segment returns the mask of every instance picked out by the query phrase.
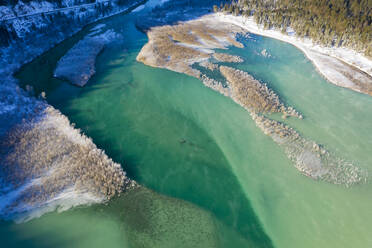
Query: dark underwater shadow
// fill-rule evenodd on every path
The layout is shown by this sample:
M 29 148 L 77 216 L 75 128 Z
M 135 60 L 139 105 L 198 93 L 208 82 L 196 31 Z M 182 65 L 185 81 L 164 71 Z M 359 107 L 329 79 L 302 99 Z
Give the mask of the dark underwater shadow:
M 163 131 L 157 127 L 169 121 L 156 107 L 152 110 L 153 104 L 144 112 L 153 113 L 148 116 L 142 116 L 138 111 L 138 119 L 122 118 L 96 113 L 93 119 L 74 117 L 78 112 L 67 111 L 70 119 L 90 137 L 98 147 L 102 149 L 115 161 L 121 163 L 128 176 L 143 185 L 161 194 L 190 202 L 212 214 L 221 222 L 236 232 L 255 247 L 273 247 L 270 239 L 265 232 L 248 199 L 231 169 L 221 149 L 213 139 L 199 125 L 176 109 L 169 114 L 179 121 L 170 120 L 169 132 L 173 132 L 174 127 L 184 130 L 181 126 L 186 126 L 188 131 L 171 138 L 167 137 L 168 141 L 164 144 L 157 144 L 157 140 L 137 128 L 143 117 L 153 120 L 147 126 L 155 134 Z M 90 89 L 83 92 L 81 97 L 100 89 L 100 87 L 87 87 Z M 107 137 L 107 129 L 118 134 L 114 137 Z M 141 96 L 148 101 L 153 101 L 149 95 Z M 158 70 L 160 69 L 143 66 L 145 70 Z M 117 106 L 119 102 L 114 101 L 111 106 Z M 93 127 L 89 124 L 93 121 L 97 124 Z M 166 74 L 176 73 L 164 70 Z M 131 144 L 131 147 L 127 147 L 126 142 Z M 124 101 L 125 108 L 130 108 L 131 105 L 126 106 Z M 163 158 L 167 158 L 165 164 Z M 127 140 L 128 136 L 132 141 Z M 191 161 L 188 157 L 192 157 Z
M 95 144 L 106 152 L 113 160 L 122 164 L 129 177 L 150 188 L 162 194 L 173 197 L 183 199 L 192 203 L 211 213 L 224 224 L 237 232 L 254 247 L 273 247 L 272 242 L 265 232 L 248 199 L 241 187 L 236 177 L 228 166 L 228 162 L 218 146 L 205 131 L 201 130 L 196 123 L 184 116 L 179 116 L 180 121 L 196 130 L 201 137 L 197 138 L 191 134 L 186 139 L 182 136 L 174 142 L 182 150 L 185 157 L 190 154 L 197 154 L 200 149 L 209 154 L 208 158 L 198 158 L 192 163 L 181 163 L 177 153 L 173 155 L 169 153 L 169 147 L 159 146 L 154 150 L 155 156 L 152 162 L 144 165 L 148 167 L 154 166 L 160 167 L 159 174 L 146 181 L 141 175 L 141 167 L 144 161 L 138 154 L 126 151 L 126 147 L 119 147 L 117 143 L 121 143 L 119 137 L 112 139 L 106 137 L 106 128 L 123 129 L 127 132 L 135 132 L 136 123 L 132 122 L 109 123 L 111 121 L 103 119 L 103 125 L 90 129 L 89 121 L 73 117 L 78 115 L 78 110 L 72 110 L 64 111 L 63 107 L 58 104 L 59 99 L 50 102 L 68 116 L 71 121 L 75 123 L 77 128 L 81 128 L 83 132 L 92 138 Z M 176 22 L 182 20 L 189 20 L 205 14 L 211 11 L 214 1 L 180 0 L 182 1 L 171 1 L 153 10 L 154 15 L 150 15 L 150 19 L 163 15 L 167 18 L 159 18 L 160 24 Z M 108 86 L 99 86 L 99 74 L 97 78 L 92 78 L 92 82 L 88 82 L 87 86 L 80 90 L 72 90 L 76 94 L 64 94 L 62 106 L 75 98 L 79 98 L 98 90 L 102 90 Z M 138 143 L 145 144 L 149 142 L 148 137 L 135 133 Z M 147 204 L 147 200 L 142 203 L 140 199 L 135 205 L 139 208 L 131 210 L 140 215 L 141 204 Z M 159 164 L 157 158 L 166 156 L 170 157 L 168 164 Z M 113 214 L 117 214 L 122 218 L 132 218 L 124 213 L 113 211 Z M 204 139 L 210 140 L 208 147 L 199 145 Z M 171 169 L 177 172 L 172 176 L 164 178 Z M 117 69 L 117 64 L 105 69 L 112 70 Z M 157 22 L 148 21 L 152 25 L 158 25 Z M 156 182 L 159 178 L 164 181 L 160 184 Z M 147 70 L 159 70 L 158 68 L 147 68 Z M 182 15 L 177 9 L 182 9 Z M 186 142 L 179 142 L 184 138 Z M 66 88 L 76 87 L 70 85 Z M 93 114 L 96 109 L 91 109 Z M 48 70 L 52 70 L 53 64 Z M 147 229 L 146 225 L 141 227 Z M 104 124 L 105 120 L 109 125 Z M 55 56 L 55 61 L 59 60 Z
M 8 248 L 42 248 L 57 247 L 55 248 L 69 247 L 69 242 L 73 241 L 71 239 L 67 242 L 61 240 L 52 239 L 53 235 L 58 235 L 54 230 L 50 229 L 47 231 L 41 232 L 38 234 L 32 234 L 28 233 L 27 229 L 32 227 L 31 222 L 24 224 L 17 224 L 13 222 L 9 221 L 0 221 L 0 233 L 1 247 Z M 77 237 L 73 242 L 77 242 L 78 241 Z

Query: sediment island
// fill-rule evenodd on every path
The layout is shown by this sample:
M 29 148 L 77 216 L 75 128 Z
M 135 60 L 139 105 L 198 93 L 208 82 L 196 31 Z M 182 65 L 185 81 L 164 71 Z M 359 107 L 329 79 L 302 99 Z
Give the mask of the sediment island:
M 290 127 L 264 116 L 267 114 L 281 112 L 283 119 L 292 116 L 303 120 L 303 116 L 292 107 L 281 102 L 278 95 L 264 84 L 257 80 L 247 73 L 227 66 L 218 66 L 220 62 L 240 63 L 244 61 L 239 56 L 220 53 L 215 52 L 215 49 L 226 49 L 229 45 L 241 48 L 245 47 L 236 38 L 238 34 L 244 35 L 251 30 L 242 23 L 238 22 L 232 17 L 221 14 L 204 15 L 198 19 L 179 23 L 172 26 L 168 25 L 151 28 L 147 33 L 149 40 L 137 56 L 137 60 L 151 66 L 164 68 L 199 78 L 205 85 L 231 98 L 249 112 L 259 128 L 283 148 L 288 157 L 299 171 L 310 178 L 323 180 L 337 184 L 351 185 L 365 180 L 367 173 L 356 166 L 332 154 L 315 142 L 307 139 Z M 322 54 L 317 53 L 316 66 L 320 63 L 328 68 L 324 74 L 332 83 L 335 73 L 344 73 L 346 69 L 349 75 L 354 75 L 352 89 L 369 94 L 370 75 L 346 63 L 338 64 L 338 59 Z M 204 68 L 211 71 L 219 70 L 220 74 L 225 78 L 226 82 L 221 82 L 209 77 L 193 67 L 194 64 L 198 64 Z M 350 84 L 350 77 L 340 78 L 342 84 Z M 355 88 L 358 84 L 361 88 Z M 218 30 L 212 27 L 219 27 Z

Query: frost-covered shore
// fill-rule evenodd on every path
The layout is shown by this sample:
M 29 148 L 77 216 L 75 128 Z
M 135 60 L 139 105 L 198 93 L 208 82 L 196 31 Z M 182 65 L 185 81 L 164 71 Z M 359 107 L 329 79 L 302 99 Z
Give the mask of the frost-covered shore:
M 292 44 L 301 50 L 313 63 L 319 71 L 327 80 L 336 85 L 354 90 L 366 94 L 372 95 L 372 60 L 359 53 L 347 48 L 324 47 L 319 45 L 313 44 L 311 40 L 297 38 L 294 33 L 289 30 L 286 35 L 277 30 L 265 30 L 254 21 L 252 16 L 248 18 L 240 16 L 227 15 L 220 13 L 203 16 L 201 19 L 211 22 L 216 21 L 234 24 L 252 33 L 280 40 Z
M 92 32 L 88 35 L 87 35 L 69 50 L 59 61 L 55 70 L 54 75 L 56 77 L 69 80 L 72 84 L 83 87 L 95 73 L 95 66 L 96 58 L 108 43 L 122 39 L 122 35 L 118 34 L 111 29 L 99 34 L 105 26 L 104 24 L 100 24 L 90 30 Z
M 24 64 L 29 62 L 62 41 L 78 32 L 85 26 L 101 19 L 106 18 L 119 13 L 132 10 L 144 3 L 148 0 L 134 0 L 129 4 L 124 6 L 115 5 L 101 9 L 89 8 L 82 12 L 78 9 L 71 11 L 65 15 L 57 13 L 53 16 L 38 15 L 17 19 L 7 22 L 2 23 L 0 35 L 0 74 L 10 76 Z M 2 76 L 0 83 L 6 79 Z
M 13 77 L 13 73 L 25 64 L 68 37 L 81 30 L 87 23 L 78 22 L 65 32 L 49 33 L 42 42 L 35 42 L 27 43 L 28 39 L 15 41 L 5 48 L 1 48 L 0 61 L 0 217 L 20 221 L 27 220 L 57 209 L 64 210 L 77 205 L 103 202 L 118 194 L 128 187 L 135 186 L 135 182 L 128 179 L 120 165 L 114 162 L 87 137 L 72 125 L 66 117 L 44 101 L 42 95 L 38 98 L 32 96 L 32 92 L 26 92 L 17 85 L 17 80 Z M 146 1 L 133 1 L 131 5 L 118 9 L 114 9 L 110 12 L 88 21 L 93 22 L 104 17 L 134 8 Z
M 26 220 L 40 216 L 44 213 L 55 210 L 65 210 L 77 205 L 97 203 L 105 201 L 120 193 L 129 186 L 135 186 L 134 182 L 128 179 L 120 165 L 114 162 L 87 137 L 72 125 L 66 117 L 45 102 L 37 103 L 33 115 L 10 129 L 0 143 L 0 157 L 1 161 L 0 174 L 0 216 L 6 218 L 14 218 L 18 221 Z

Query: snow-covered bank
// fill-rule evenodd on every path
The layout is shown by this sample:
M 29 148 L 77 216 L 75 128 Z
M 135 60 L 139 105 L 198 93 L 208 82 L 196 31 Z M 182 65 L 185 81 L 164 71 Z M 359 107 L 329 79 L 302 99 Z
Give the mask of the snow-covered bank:
M 24 30 L 28 30 L 28 27 L 34 23 L 42 29 L 38 30 L 30 30 L 23 33 L 29 38 L 12 38 L 11 43 L 7 46 L 2 46 L 0 50 L 0 105 L 1 109 L 0 114 L 0 139 L 9 128 L 20 122 L 32 112 L 39 101 L 31 97 L 17 86 L 17 80 L 12 76 L 22 65 L 31 61 L 60 42 L 78 32 L 87 24 L 124 11 L 129 11 L 146 2 L 146 0 L 133 0 L 127 5 L 112 9 L 103 13 L 98 12 L 94 15 L 89 15 L 83 14 L 84 19 L 81 19 L 81 13 L 76 16 L 71 12 L 69 18 L 71 22 L 63 23 L 68 18 L 60 15 L 56 18 L 50 19 L 44 16 L 37 16 L 30 19 L 24 19 L 20 24 Z M 14 26 L 20 20 L 17 20 L 13 23 L 5 25 L 10 28 Z M 0 33 L 1 40 L 3 40 L 1 36 L 4 30 L 2 29 Z M 65 28 L 67 24 L 69 28 Z
M 2 47 L 0 51 L 0 218 L 13 219 L 21 221 L 40 216 L 45 213 L 56 210 L 65 210 L 71 207 L 83 204 L 90 204 L 105 201 L 136 183 L 126 178 L 125 173 L 119 164 L 114 162 L 88 138 L 72 125 L 68 119 L 40 98 L 36 98 L 17 86 L 17 80 L 13 77 L 13 73 L 25 64 L 63 40 L 77 32 L 86 24 L 120 12 L 132 9 L 145 1 L 136 0 L 129 6 L 123 6 L 98 15 L 90 16 L 82 22 L 79 18 L 66 30 L 61 31 L 66 24 L 60 25 L 64 18 L 57 21 L 49 21 L 52 32 L 34 34 L 33 38 L 17 39 L 12 41 L 8 47 Z M 40 25 L 45 25 L 45 17 L 32 17 L 32 23 L 41 20 Z M 102 26 L 97 25 L 95 32 Z M 27 28 L 26 24 L 23 28 Z
M 248 18 L 240 16 L 227 15 L 220 13 L 216 14 L 207 15 L 201 18 L 208 22 L 218 21 L 236 25 L 252 33 L 273 38 L 292 44 L 301 50 L 313 63 L 322 75 L 332 83 L 339 86 L 348 88 L 363 93 L 372 95 L 372 60 L 359 53 L 347 48 L 325 47 L 319 45 L 313 44 L 311 40 L 307 39 L 301 39 L 296 37 L 289 29 L 286 35 L 278 30 L 265 30 L 254 21 L 252 16 Z
M 0 23 L 0 73 L 6 72 L 9 76 L 21 67 L 21 65 L 31 61 L 37 56 L 48 50 L 60 42 L 76 33 L 88 24 L 113 15 L 134 9 L 138 6 L 145 3 L 148 0 L 133 0 L 124 5 L 116 5 L 114 0 L 110 5 L 104 4 L 102 8 L 94 8 L 94 6 L 82 10 L 76 9 L 63 13 L 59 12 L 48 15 L 43 14 L 22 18 L 17 18 L 8 22 L 4 22 Z
M 109 199 L 126 188 L 131 182 L 126 176 L 120 165 L 114 162 L 88 138 L 70 124 L 69 120 L 58 111 L 44 103 L 39 103 L 35 109 L 36 113 L 28 120 L 17 125 L 10 130 L 1 141 L 0 150 L 0 159 L 1 163 L 0 172 L 0 179 L 2 183 L 0 191 L 0 216 L 6 218 L 16 218 L 16 220 L 26 220 L 56 209 L 65 210 L 76 205 L 98 203 Z
M 121 35 L 117 34 L 112 30 L 108 30 L 101 34 L 96 34 L 102 31 L 101 30 L 102 25 L 98 25 L 90 31 L 94 31 L 86 36 L 81 40 L 62 57 L 58 63 L 54 75 L 56 77 L 69 80 L 73 84 L 83 87 L 87 83 L 91 76 L 95 74 L 95 63 L 97 55 L 101 52 L 105 45 L 115 40 L 121 39 Z

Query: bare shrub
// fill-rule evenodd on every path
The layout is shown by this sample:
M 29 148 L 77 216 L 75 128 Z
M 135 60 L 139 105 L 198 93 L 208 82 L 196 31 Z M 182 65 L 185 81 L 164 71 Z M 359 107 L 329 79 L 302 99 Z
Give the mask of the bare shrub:
M 0 159 L 1 163 L 0 172 L 2 182 L 12 188 L 7 193 L 11 194 L 17 191 L 17 196 L 2 209 L 2 215 L 18 214 L 29 210 L 46 206 L 56 198 L 64 198 L 79 197 L 79 195 L 88 195 L 92 198 L 92 202 L 98 202 L 107 200 L 119 193 L 130 183 L 120 165 L 114 162 L 88 138 L 80 133 L 80 130 L 73 128 L 68 119 L 52 107 L 48 106 L 39 114 L 19 124 L 10 130 L 0 144 Z
M 137 60 L 151 66 L 165 68 L 190 75 L 195 77 L 200 78 L 201 74 L 198 70 L 191 68 L 192 63 L 207 61 L 215 51 L 212 50 L 218 48 L 222 49 L 232 45 L 239 47 L 244 46 L 235 39 L 237 33 L 242 32 L 242 30 L 236 26 L 231 27 L 223 25 L 217 29 L 214 25 L 210 24 L 206 21 L 195 20 L 181 23 L 172 26 L 168 25 L 153 28 L 147 33 L 149 41 L 142 49 L 137 58 Z M 243 61 L 236 56 L 219 54 L 217 55 L 220 60 L 233 60 L 235 63 Z
M 256 124 L 265 134 L 269 136 L 280 146 L 284 149 L 287 156 L 293 163 L 296 168 L 303 174 L 314 179 L 324 181 L 335 184 L 341 184 L 349 186 L 360 182 L 367 179 L 367 172 L 359 168 L 352 163 L 341 158 L 331 153 L 322 146 L 310 140 L 304 138 L 293 129 L 282 123 L 254 113 L 250 113 Z
M 260 82 L 247 73 L 230 67 L 224 66 L 220 66 L 220 70 L 223 76 L 227 79 L 228 83 L 232 90 L 232 98 L 236 101 L 241 105 L 246 108 L 251 112 L 261 113 L 271 113 L 280 112 L 284 114 L 285 116 L 288 115 L 297 117 L 302 118 L 302 115 L 301 115 L 291 107 L 285 107 L 275 92 L 268 88 L 267 85 Z

